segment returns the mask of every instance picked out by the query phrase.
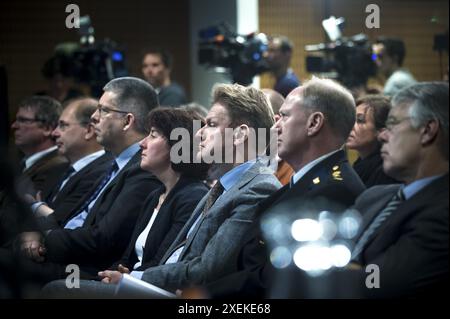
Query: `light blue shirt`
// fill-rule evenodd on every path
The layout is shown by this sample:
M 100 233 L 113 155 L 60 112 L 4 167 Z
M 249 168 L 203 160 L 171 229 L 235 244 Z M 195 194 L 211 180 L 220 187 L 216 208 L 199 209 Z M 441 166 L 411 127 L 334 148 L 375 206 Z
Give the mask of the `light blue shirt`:
M 88 155 L 82 158 L 75 162 L 72 166 L 74 170 L 75 171 L 71 174 L 62 182 L 60 187 L 58 191 L 61 190 L 70 179 L 70 178 L 85 167 L 98 158 L 104 155 L 105 151 L 104 150 L 100 150 L 100 151 L 95 152 Z
M 224 192 L 218 197 L 216 201 L 220 199 L 226 191 L 230 190 L 240 179 L 256 162 L 256 160 L 252 160 L 244 163 L 232 169 L 226 173 L 219 179 L 218 183 L 220 182 L 224 188 Z M 184 248 L 184 244 L 171 254 L 171 256 L 167 259 L 166 264 L 174 263 L 177 262 L 181 253 Z M 187 236 L 188 238 L 196 226 L 203 216 L 200 213 L 198 217 L 189 230 Z
M 403 187 L 403 193 L 405 197 L 405 200 L 407 200 L 414 196 L 414 195 L 420 191 L 432 182 L 440 177 L 444 176 L 442 175 L 438 175 L 436 176 L 432 176 L 417 180 L 408 185 Z
M 79 227 L 83 226 L 85 219 L 97 200 L 101 195 L 106 188 L 110 183 L 120 172 L 131 159 L 140 149 L 138 142 L 130 146 L 126 149 L 115 159 L 118 169 L 113 173 L 108 181 L 98 194 L 96 198 L 89 203 L 87 210 L 84 210 L 74 217 L 65 225 L 64 229 L 75 229 Z
M 219 179 L 221 184 L 224 188 L 224 193 L 230 189 L 239 181 L 240 177 L 247 172 L 250 167 L 256 163 L 256 160 L 252 160 L 244 163 L 232 169 L 226 173 Z

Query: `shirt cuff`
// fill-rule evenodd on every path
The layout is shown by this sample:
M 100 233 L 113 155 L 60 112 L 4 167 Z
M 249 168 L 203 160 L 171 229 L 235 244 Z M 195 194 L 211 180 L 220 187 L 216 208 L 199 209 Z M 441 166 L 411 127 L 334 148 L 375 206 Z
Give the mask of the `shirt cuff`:
M 38 208 L 42 205 L 46 205 L 46 203 L 41 201 L 37 201 L 39 202 L 36 202 L 31 205 L 31 209 L 34 215 L 35 213 L 36 215 Z
M 142 280 L 142 278 L 144 271 L 133 271 L 129 274 L 133 277 L 137 279 Z

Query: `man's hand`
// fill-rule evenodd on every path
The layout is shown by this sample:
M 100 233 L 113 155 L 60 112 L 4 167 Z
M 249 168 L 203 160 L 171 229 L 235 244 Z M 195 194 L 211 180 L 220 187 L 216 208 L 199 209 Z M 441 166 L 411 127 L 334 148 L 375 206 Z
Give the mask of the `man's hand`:
M 105 270 L 105 271 L 98 272 L 98 276 L 102 277 L 103 278 L 102 281 L 103 283 L 112 284 L 118 284 L 122 278 L 122 273 L 118 271 Z
M 118 267 L 118 271 L 123 274 L 124 273 L 129 274 L 130 272 L 130 270 L 126 267 L 121 264 L 119 264 Z
M 46 251 L 45 247 L 42 242 L 42 235 L 38 232 L 25 232 L 20 235 L 21 246 L 20 247 L 21 251 L 28 257 L 33 260 L 37 262 L 43 262 L 45 259 L 45 255 Z

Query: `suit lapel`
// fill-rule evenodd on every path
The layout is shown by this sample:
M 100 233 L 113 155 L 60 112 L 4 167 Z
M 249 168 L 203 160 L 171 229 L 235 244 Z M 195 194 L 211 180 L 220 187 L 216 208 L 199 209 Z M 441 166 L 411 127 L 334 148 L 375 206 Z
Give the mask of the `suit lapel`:
M 187 239 L 186 244 L 179 258 L 181 259 L 186 253 L 188 249 L 192 243 L 197 233 L 205 219 L 214 214 L 214 211 L 220 208 L 232 198 L 236 196 L 240 189 L 242 188 L 254 179 L 260 172 L 266 168 L 259 162 L 257 162 L 248 169 L 239 181 L 224 194 L 217 199 L 206 216 L 201 216 L 198 222 L 190 235 Z M 198 206 L 200 214 L 203 210 L 206 200 L 210 193 L 209 191 L 208 194 L 202 199 L 201 203 L 202 204 Z M 196 216 L 198 217 L 198 213 Z
M 399 185 L 398 187 L 382 195 L 381 194 L 371 201 L 370 209 L 360 213 L 364 216 L 362 222 L 360 229 L 359 236 L 354 240 L 358 241 L 361 236 L 374 219 L 384 208 L 398 190 Z
M 397 225 L 406 219 L 409 215 L 421 210 L 421 206 L 428 205 L 434 201 L 439 195 L 439 190 L 437 193 L 435 189 L 444 190 L 448 190 L 448 175 L 447 175 L 434 181 L 416 194 L 412 197 L 400 205 L 397 211 L 393 212 L 391 216 L 387 219 L 385 223 L 378 228 L 370 240 L 366 243 L 365 247 L 368 247 L 372 241 L 374 241 L 380 233 L 389 233 L 389 231 L 392 227 L 397 228 Z M 387 200 L 388 201 L 392 198 L 393 194 L 390 195 Z M 380 212 L 381 210 L 378 210 L 376 213 Z M 383 209 L 386 204 L 381 208 Z M 440 185 L 437 188 L 436 185 Z M 447 182 L 444 180 L 447 179 Z
M 402 225 L 404 220 L 408 218 L 409 215 L 421 210 L 424 205 L 428 206 L 439 197 L 443 191 L 444 196 L 448 196 L 448 174 L 434 181 L 412 197 L 401 204 L 398 208 L 385 222 L 385 223 L 378 228 L 373 236 L 368 241 L 365 246 L 366 248 L 370 246 L 372 242 L 378 239 L 380 233 L 387 234 L 398 232 L 399 225 Z M 383 206 L 373 213 L 376 215 L 386 206 L 387 202 L 391 199 L 395 192 L 392 192 L 385 198 Z M 387 236 L 383 236 L 383 239 L 390 238 Z M 380 249 L 385 249 L 383 245 Z M 391 244 L 386 242 L 385 242 L 385 244 Z
M 106 187 L 96 201 L 94 205 L 90 211 L 84 223 L 85 225 L 94 224 L 98 209 L 97 208 L 103 203 L 105 198 L 110 192 L 119 182 L 123 183 L 126 174 L 128 174 L 128 170 L 133 166 L 140 160 L 141 156 L 141 151 L 138 151 L 128 162 L 123 168 Z

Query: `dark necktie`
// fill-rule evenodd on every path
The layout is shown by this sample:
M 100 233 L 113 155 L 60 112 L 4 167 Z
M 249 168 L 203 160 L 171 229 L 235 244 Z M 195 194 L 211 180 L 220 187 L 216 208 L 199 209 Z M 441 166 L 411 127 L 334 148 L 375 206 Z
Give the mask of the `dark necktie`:
M 224 191 L 224 187 L 222 185 L 219 180 L 218 180 L 209 193 L 209 194 L 202 212 L 203 216 L 207 214 L 209 210 L 218 198 L 223 192 Z
M 361 253 L 368 242 L 372 239 L 375 232 L 392 213 L 397 210 L 401 203 L 405 200 L 402 187 L 399 190 L 387 204 L 385 208 L 379 213 L 369 226 L 364 232 L 356 244 L 354 249 L 352 253 L 352 260 L 359 262 L 361 262 Z
M 100 183 L 97 186 L 94 191 L 89 198 L 85 202 L 81 208 L 78 213 L 80 213 L 84 211 L 88 212 L 88 208 L 91 202 L 96 199 L 100 192 L 106 184 L 107 184 L 111 177 L 118 168 L 117 164 L 115 160 L 113 160 L 109 169 L 106 171 L 104 176 Z
M 58 183 L 53 189 L 50 195 L 48 196 L 47 201 L 47 202 L 52 203 L 56 200 L 56 198 L 59 193 L 61 187 L 64 181 L 75 172 L 76 172 L 74 168 L 71 165 L 64 173 Z

